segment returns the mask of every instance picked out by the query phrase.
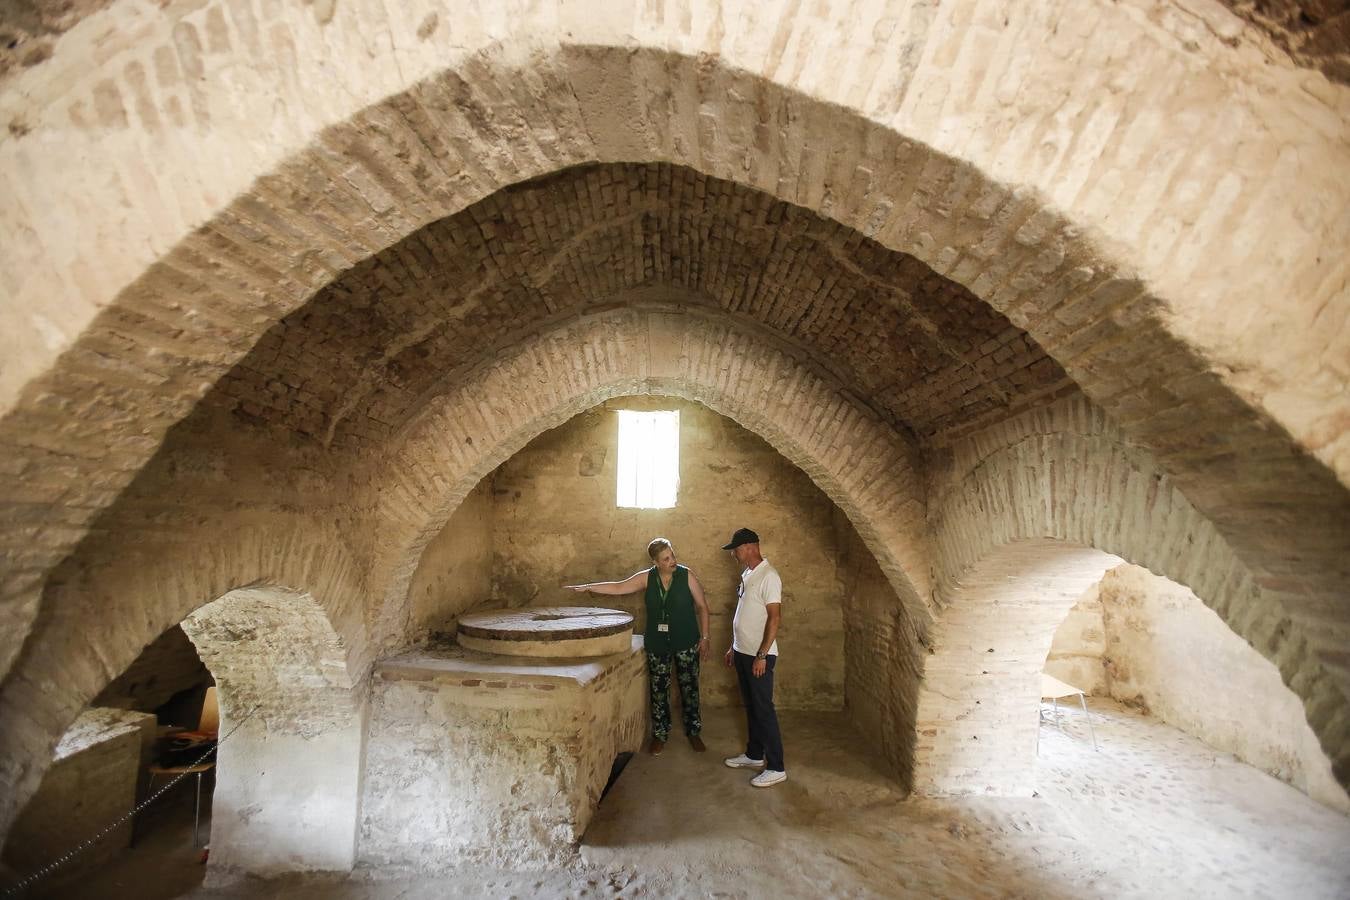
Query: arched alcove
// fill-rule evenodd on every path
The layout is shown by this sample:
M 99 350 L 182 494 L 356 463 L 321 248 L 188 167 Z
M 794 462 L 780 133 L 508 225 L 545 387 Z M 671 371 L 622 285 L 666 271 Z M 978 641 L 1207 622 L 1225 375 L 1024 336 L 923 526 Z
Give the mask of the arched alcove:
M 609 399 L 540 434 L 489 473 L 473 490 L 421 553 L 408 592 L 412 639 L 452 632 L 459 614 L 484 606 L 563 605 L 578 602 L 561 584 L 623 578 L 649 566 L 645 542 L 660 535 L 673 541 L 678 558 L 699 576 L 711 611 L 711 657 L 702 665 L 703 704 L 710 709 L 741 706 L 734 674 L 719 662 L 729 643 L 740 571 L 721 546 L 736 527 L 757 526 L 764 550 L 784 578 L 783 664 L 774 691 L 780 709 L 847 711 L 869 746 L 879 750 L 891 774 L 905 786 L 909 784 L 917 671 L 918 625 L 845 513 L 801 469 L 756 434 L 700 402 L 656 394 Z M 661 509 L 619 508 L 614 498 L 620 409 L 673 410 L 680 416 L 680 483 L 675 506 Z M 584 602 L 626 609 L 642 628 L 646 614 L 639 594 L 624 597 L 592 596 Z
M 253 513 L 222 509 L 129 548 L 115 537 L 89 545 L 81 564 L 68 564 L 61 579 L 48 588 L 55 596 L 47 619 L 27 643 L 18 670 L 7 679 L 0 694 L 0 713 L 7 726 L 0 730 L 0 773 L 13 789 L 5 794 L 11 816 L 26 801 L 51 761 L 52 749 L 71 722 L 163 632 L 186 619 L 208 599 L 229 596 L 242 585 L 295 584 L 315 585 L 294 605 L 322 609 L 325 625 L 312 638 L 336 632 L 345 658 L 362 642 L 360 611 L 350 612 L 356 577 L 352 561 L 328 526 L 280 516 L 263 528 Z M 359 678 L 360 670 L 344 669 L 351 684 Z M 241 629 L 241 636 L 256 634 L 256 629 Z M 197 648 L 210 669 L 207 651 Z M 229 611 L 228 603 L 214 609 Z
M 460 864 L 556 865 L 561 846 L 580 837 L 594 814 L 604 780 L 594 781 L 597 754 L 608 772 L 614 744 L 629 751 L 645 745 L 650 725 L 645 674 L 628 659 L 591 660 L 597 686 L 587 714 L 571 712 L 573 686 L 565 682 L 530 691 L 533 669 L 520 661 L 462 651 L 449 639 L 461 614 L 484 608 L 578 604 L 579 599 L 562 584 L 621 579 L 650 565 L 644 550 L 649 539 L 664 535 L 704 585 L 712 643 L 700 677 L 703 735 L 712 747 L 744 741 L 744 726 L 736 678 L 720 659 L 730 644 L 740 571 L 721 546 L 734 529 L 748 523 L 760 528 L 761 546 L 784 579 L 784 609 L 774 693 L 778 710 L 851 734 L 868 766 L 907 789 L 911 778 L 919 645 L 908 609 L 847 518 L 808 475 L 756 434 L 700 402 L 653 392 L 607 399 L 534 436 L 475 485 L 422 551 L 406 592 L 411 639 L 426 642 L 375 664 L 359 858 L 364 865 L 439 868 Z M 673 411 L 679 415 L 679 488 L 672 508 L 621 508 L 616 503 L 619 416 L 631 409 Z M 633 763 L 673 764 L 689 752 L 679 690 L 672 688 L 672 722 L 666 754 Z M 639 594 L 590 596 L 579 601 L 633 612 L 639 632 L 646 626 L 646 609 Z M 606 712 L 615 689 L 637 695 L 619 728 Z M 723 767 L 710 753 L 703 763 Z
M 1094 547 L 1189 587 L 1238 635 L 1276 665 L 1289 688 L 1302 699 L 1308 721 L 1339 774 L 1350 751 L 1350 730 L 1344 697 L 1325 672 L 1312 637 L 1281 605 L 1284 595 L 1267 592 L 1212 523 L 1198 512 L 1174 481 L 1094 407 L 1079 400 L 1065 400 L 959 440 L 946 451 L 946 463 L 936 471 L 928 506 L 935 562 L 935 592 L 941 605 L 958 590 L 958 580 L 996 547 L 1022 540 L 1048 538 Z
M 622 395 L 667 395 L 697 401 L 756 433 L 809 476 L 851 520 L 919 623 L 928 620 L 922 489 L 915 472 L 916 459 L 911 443 L 830 381 L 778 346 L 715 319 L 661 311 L 626 310 L 587 317 L 562 325 L 499 356 L 440 395 L 428 398 L 422 412 L 399 433 L 396 449 L 373 460 L 386 475 L 379 488 L 380 520 L 401 525 L 408 542 L 390 554 L 385 609 L 394 614 L 405 608 L 409 581 L 425 546 L 482 477 L 545 430 L 602 401 Z M 392 623 L 381 630 L 397 633 Z
M 1115 703 L 1143 712 L 1289 784 L 1332 809 L 1350 812 L 1350 798 L 1330 773 L 1330 764 L 1309 726 L 1302 701 L 1284 683 L 1275 666 L 1237 635 L 1188 588 L 1134 565 L 1116 566 L 1081 596 L 1055 633 L 1045 672 L 1098 698 L 1093 710 L 1113 717 L 1121 714 Z
M 934 626 L 918 701 L 915 791 L 926 794 L 985 794 L 1030 796 L 1034 791 L 1040 676 L 1056 630 L 1080 595 L 1122 560 L 1100 550 L 1059 540 L 1020 540 L 997 547 L 961 574 L 948 589 L 947 604 Z

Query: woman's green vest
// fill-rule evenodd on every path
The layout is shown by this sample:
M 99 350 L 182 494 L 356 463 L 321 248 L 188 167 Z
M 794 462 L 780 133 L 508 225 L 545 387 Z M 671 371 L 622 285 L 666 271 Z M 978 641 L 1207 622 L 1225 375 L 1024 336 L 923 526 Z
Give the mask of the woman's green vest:
M 658 569 L 654 565 L 649 571 L 645 596 L 646 614 L 645 647 L 648 652 L 664 654 L 682 651 L 697 645 L 701 637 L 693 597 L 689 587 L 689 570 L 684 565 L 677 565 L 668 590 L 663 589 Z M 669 625 L 669 631 L 661 631 L 658 626 L 663 622 Z

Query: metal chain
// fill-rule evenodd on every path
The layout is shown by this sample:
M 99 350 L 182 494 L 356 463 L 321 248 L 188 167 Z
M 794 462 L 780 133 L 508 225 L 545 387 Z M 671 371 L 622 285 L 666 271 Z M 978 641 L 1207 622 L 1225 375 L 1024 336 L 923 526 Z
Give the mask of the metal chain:
M 161 788 L 132 809 L 96 834 L 44 867 L 31 873 L 6 890 L 4 897 L 16 897 L 55 872 L 79 855 L 94 846 L 109 834 L 130 820 L 192 772 L 184 771 L 168 782 Z M 256 706 L 210 748 L 187 768 L 199 765 L 210 756 L 258 711 Z

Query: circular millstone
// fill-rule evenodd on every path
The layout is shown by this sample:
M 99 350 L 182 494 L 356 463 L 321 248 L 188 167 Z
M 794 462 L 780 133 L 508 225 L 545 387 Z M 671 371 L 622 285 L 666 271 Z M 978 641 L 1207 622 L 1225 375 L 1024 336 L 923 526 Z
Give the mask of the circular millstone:
M 529 607 L 472 613 L 461 618 L 458 624 L 458 643 L 466 648 L 489 653 L 514 656 L 575 658 L 606 655 L 627 651 L 631 644 L 633 615 L 617 610 L 587 607 Z

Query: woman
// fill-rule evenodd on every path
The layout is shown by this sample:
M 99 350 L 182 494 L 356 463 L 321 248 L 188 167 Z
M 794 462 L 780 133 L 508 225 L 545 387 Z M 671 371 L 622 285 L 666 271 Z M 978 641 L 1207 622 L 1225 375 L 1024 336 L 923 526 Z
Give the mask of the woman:
M 662 752 L 671 728 L 669 687 L 672 668 L 676 674 L 682 702 L 684 729 L 694 750 L 702 753 L 706 748 L 700 736 L 699 683 L 700 660 L 707 657 L 709 645 L 709 616 L 701 585 L 695 575 L 686 567 L 678 564 L 671 543 L 663 538 L 656 538 L 648 545 L 648 554 L 655 564 L 649 569 L 640 571 L 622 581 L 568 585 L 569 590 L 607 595 L 622 595 L 644 590 L 647 619 L 644 640 L 649 678 L 652 736 L 648 751 L 654 755 Z

